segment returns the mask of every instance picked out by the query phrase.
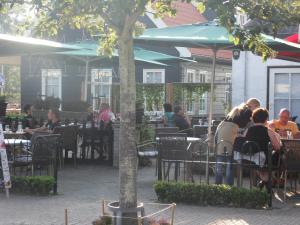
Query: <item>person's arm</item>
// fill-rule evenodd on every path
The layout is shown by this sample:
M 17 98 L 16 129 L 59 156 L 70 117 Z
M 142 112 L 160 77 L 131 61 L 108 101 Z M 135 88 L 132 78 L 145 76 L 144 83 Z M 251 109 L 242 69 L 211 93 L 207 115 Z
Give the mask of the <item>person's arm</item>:
M 274 149 L 274 150 L 279 151 L 281 147 L 280 140 L 280 136 L 272 130 L 270 129 L 268 129 L 268 134 L 270 138 L 271 143 Z
M 30 134 L 32 134 L 36 132 L 43 132 L 47 131 L 47 128 L 45 127 L 39 127 L 41 128 L 29 129 L 28 128 L 23 131 Z
M 294 137 L 298 138 L 300 136 L 300 132 L 296 123 L 293 123 L 292 129 L 291 130 Z

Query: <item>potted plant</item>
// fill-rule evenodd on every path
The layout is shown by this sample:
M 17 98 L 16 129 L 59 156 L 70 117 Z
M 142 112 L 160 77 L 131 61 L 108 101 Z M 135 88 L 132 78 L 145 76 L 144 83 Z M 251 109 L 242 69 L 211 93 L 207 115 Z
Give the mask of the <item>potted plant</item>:
M 0 95 L 0 117 L 5 117 L 6 115 L 7 104 L 8 104 L 6 101 L 6 96 L 4 95 Z

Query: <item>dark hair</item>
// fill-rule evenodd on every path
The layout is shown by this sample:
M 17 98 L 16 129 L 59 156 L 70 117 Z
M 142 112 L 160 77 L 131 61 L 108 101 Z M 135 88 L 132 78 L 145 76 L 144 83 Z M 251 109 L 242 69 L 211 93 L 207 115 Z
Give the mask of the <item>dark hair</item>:
M 166 103 L 163 105 L 165 112 L 172 112 L 172 105 L 170 103 Z
M 51 111 L 59 121 L 60 118 L 60 113 L 59 109 L 55 108 L 52 108 L 50 109 Z
M 31 104 L 26 104 L 23 109 L 24 112 L 27 113 L 28 113 L 28 112 L 32 106 Z
M 181 106 L 178 106 L 174 107 L 174 113 L 177 114 L 181 109 L 182 111 L 182 107 Z
M 255 110 L 254 111 L 252 115 L 252 118 L 255 124 L 256 123 L 264 123 L 268 120 L 269 114 L 268 110 L 263 108 L 259 108 Z

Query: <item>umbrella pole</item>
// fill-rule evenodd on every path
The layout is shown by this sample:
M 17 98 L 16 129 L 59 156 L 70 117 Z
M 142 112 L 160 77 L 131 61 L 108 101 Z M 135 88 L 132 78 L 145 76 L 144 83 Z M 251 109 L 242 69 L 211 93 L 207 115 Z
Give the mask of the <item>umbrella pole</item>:
M 217 49 L 215 48 L 211 50 L 213 51 L 213 56 L 212 75 L 211 79 L 210 96 L 209 112 L 208 121 L 208 143 L 206 159 L 206 181 L 208 185 L 209 183 L 209 156 L 210 150 L 213 146 L 212 127 L 213 106 L 214 100 L 214 86 L 216 71 L 216 63 Z
M 85 81 L 84 86 L 85 84 L 84 89 L 84 100 L 87 101 L 87 96 L 88 82 L 89 67 L 89 62 L 90 61 L 86 60 L 86 66 L 85 77 Z

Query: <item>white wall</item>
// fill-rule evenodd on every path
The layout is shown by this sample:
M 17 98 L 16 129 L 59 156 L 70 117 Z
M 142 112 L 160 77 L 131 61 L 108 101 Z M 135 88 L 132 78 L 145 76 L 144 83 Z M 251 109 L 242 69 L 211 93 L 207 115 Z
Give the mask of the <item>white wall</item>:
M 232 66 L 232 98 L 233 106 L 239 105 L 241 103 L 252 97 L 257 98 L 261 101 L 263 107 L 267 107 L 267 78 L 267 70 L 269 66 L 300 66 L 300 63 L 291 62 L 284 60 L 271 59 L 266 61 L 264 64 L 261 57 L 255 55 L 250 52 L 241 52 L 240 57 L 237 61 L 233 59 Z

